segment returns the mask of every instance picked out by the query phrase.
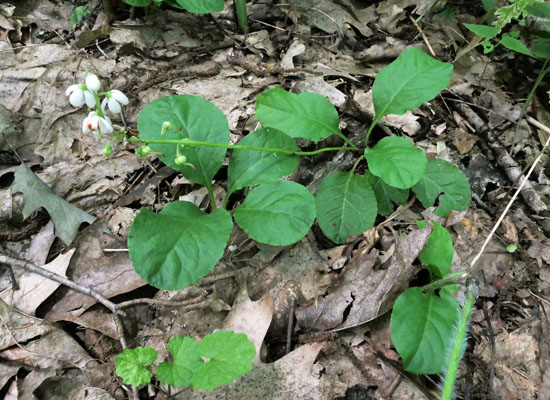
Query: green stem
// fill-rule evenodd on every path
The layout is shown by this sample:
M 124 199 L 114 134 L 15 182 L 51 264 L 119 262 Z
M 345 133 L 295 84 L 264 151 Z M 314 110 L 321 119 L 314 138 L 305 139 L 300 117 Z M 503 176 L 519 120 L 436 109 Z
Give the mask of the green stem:
M 209 194 L 210 200 L 212 207 L 212 211 L 215 211 L 217 208 L 216 201 L 215 203 L 215 198 L 212 186 L 213 185 L 209 182 L 206 186 L 207 189 Z
M 358 150 L 357 146 L 355 146 L 351 140 L 346 137 L 342 132 L 338 131 L 337 133 L 344 141 L 345 142 L 354 150 Z
M 375 116 L 366 134 L 365 142 L 365 146 L 368 147 L 368 141 L 370 137 L 370 135 L 372 131 L 380 119 L 380 118 Z
M 164 140 L 142 139 L 133 137 L 128 139 L 129 142 L 136 143 L 142 142 L 148 144 L 172 144 L 183 145 L 186 147 L 200 146 L 198 147 L 210 147 L 232 149 L 242 149 L 278 153 L 293 156 L 313 156 L 328 151 L 351 150 L 360 150 L 347 147 L 329 147 L 307 152 L 283 150 L 284 149 L 258 147 L 254 146 L 224 144 L 220 143 L 197 141 L 188 139 L 170 140 Z
M 537 78 L 531 90 L 528 95 L 526 100 L 521 110 L 520 116 L 518 120 L 514 134 L 512 144 L 510 149 L 510 153 L 513 157 L 514 153 L 514 148 L 517 141 L 517 137 L 520 127 L 522 121 L 527 111 L 527 109 L 538 87 L 546 75 L 550 70 L 550 65 L 548 65 L 549 59 L 545 59 L 543 66 L 537 77 Z
M 249 33 L 249 29 L 247 17 L 247 11 L 246 0 L 235 0 L 235 7 L 237 18 L 238 25 L 241 30 L 245 35 Z
M 453 389 L 459 364 L 463 354 L 468 324 L 469 323 L 473 308 L 477 291 L 476 285 L 472 282 L 468 287 L 467 293 L 462 312 L 454 339 L 449 362 L 444 382 L 441 398 L 441 400 L 452 400 Z
M 468 273 L 465 269 L 461 271 L 449 274 L 440 279 L 430 283 L 422 287 L 423 290 L 432 290 L 440 288 L 448 285 L 461 283 L 465 279 L 468 277 Z

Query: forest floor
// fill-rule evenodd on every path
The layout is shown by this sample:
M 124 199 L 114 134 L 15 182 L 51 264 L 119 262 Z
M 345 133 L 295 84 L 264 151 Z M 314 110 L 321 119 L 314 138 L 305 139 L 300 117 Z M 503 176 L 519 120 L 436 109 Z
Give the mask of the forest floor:
M 411 282 L 389 281 L 380 265 L 394 257 L 396 236 L 414 231 L 418 220 L 438 221 L 452 233 L 455 249 L 452 271 L 466 269 L 476 281 L 479 289 L 456 389 L 457 399 L 550 399 L 550 240 L 548 157 L 544 156 L 530 177 L 533 196 L 518 197 L 474 268 L 468 267 L 518 186 L 510 171 L 527 168 L 546 143 L 550 124 L 548 82 L 542 82 L 526 112 L 544 127 L 536 126 L 524 119 L 515 132 L 521 109 L 544 63 L 499 47 L 487 56 L 463 23 L 482 23 L 484 12 L 481 1 L 441 3 L 431 10 L 433 0 L 390 0 L 380 1 L 330 0 L 248 3 L 250 34 L 239 34 L 230 0 L 221 14 L 196 15 L 163 6 L 151 16 L 118 1 L 108 16 L 99 0 L 76 2 L 57 0 L 28 0 L 0 5 L 0 259 L 0 395 L 4 399 L 124 399 L 137 394 L 116 375 L 114 360 L 123 347 L 152 346 L 162 360 L 167 357 L 166 342 L 177 334 L 199 338 L 228 326 L 242 328 L 261 346 L 260 359 L 246 378 L 208 392 L 187 390 L 170 397 L 158 382 L 139 388 L 139 399 L 439 399 L 441 375 L 419 376 L 405 372 L 390 337 L 390 311 L 393 302 L 369 294 L 374 285 L 386 293 Z M 416 201 L 402 208 L 388 221 L 379 216 L 375 236 L 360 235 L 337 247 L 315 226 L 300 243 L 282 248 L 257 244 L 236 227 L 224 256 L 211 274 L 192 287 L 177 291 L 160 291 L 146 284 L 132 269 L 126 246 L 130 225 L 142 206 L 158 212 L 172 200 L 187 200 L 206 210 L 209 202 L 208 193 L 153 157 L 136 158 L 136 145 L 115 145 L 110 158 L 100 151 L 108 141 L 80 132 L 87 110 L 72 108 L 64 92 L 69 85 L 83 81 L 86 70 L 97 74 L 105 87 L 120 89 L 131 100 L 118 123 L 135 132 L 138 115 L 146 104 L 165 95 L 184 94 L 200 96 L 215 104 L 227 116 L 233 144 L 258 127 L 253 108 L 257 95 L 273 87 L 323 94 L 339 109 L 342 132 L 359 144 L 373 117 L 371 88 L 376 74 L 406 49 L 414 46 L 455 67 L 450 85 L 439 96 L 412 112 L 383 119 L 373 134 L 377 139 L 389 134 L 408 137 L 429 156 L 451 161 L 468 175 L 473 192 L 471 208 L 442 219 Z M 63 228 L 54 224 L 45 208 L 53 200 L 34 186 L 34 174 L 60 197 L 87 213 L 74 239 L 60 240 Z M 351 169 L 355 159 L 342 153 L 302 158 L 293 179 L 314 190 L 320 179 L 331 172 Z M 94 297 L 21 268 L 28 262 L 96 291 L 116 304 L 135 299 L 147 299 L 124 308 L 126 315 L 117 317 Z M 73 7 L 86 4 L 91 11 L 75 29 L 68 24 Z M 214 192 L 223 196 L 228 185 L 225 166 L 215 177 Z M 23 206 L 31 202 L 41 209 L 26 215 Z M 332 139 L 305 147 L 342 145 Z M 421 250 L 410 241 L 407 258 Z M 31 170 L 18 169 L 22 159 Z M 321 303 L 322 313 L 310 314 Z

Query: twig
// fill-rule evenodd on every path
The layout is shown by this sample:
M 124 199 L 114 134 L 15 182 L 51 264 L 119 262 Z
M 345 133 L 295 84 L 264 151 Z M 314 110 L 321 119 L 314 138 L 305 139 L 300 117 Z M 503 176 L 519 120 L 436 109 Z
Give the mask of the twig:
M 294 296 L 292 296 L 290 300 L 289 313 L 287 331 L 286 345 L 285 354 L 289 354 L 291 350 L 292 340 L 293 323 L 295 311 L 295 306 L 296 302 Z
M 57 282 L 86 295 L 93 298 L 106 307 L 114 313 L 119 315 L 126 316 L 124 312 L 118 308 L 116 304 L 110 301 L 98 292 L 92 289 L 80 285 L 72 281 L 67 278 L 49 271 L 26 261 L 21 260 L 0 254 L 0 263 L 8 264 L 23 269 L 28 272 L 35 273 L 53 281 Z
M 207 298 L 209 294 L 211 294 L 212 290 L 205 290 L 201 295 L 194 298 L 183 301 L 160 300 L 158 299 L 143 298 L 126 301 L 118 304 L 117 305 L 120 309 L 140 304 L 156 305 L 165 306 L 180 307 L 184 307 L 196 304 L 201 302 Z
M 437 57 L 427 37 L 414 18 L 410 15 L 409 14 L 409 18 L 421 36 L 427 47 L 433 57 Z

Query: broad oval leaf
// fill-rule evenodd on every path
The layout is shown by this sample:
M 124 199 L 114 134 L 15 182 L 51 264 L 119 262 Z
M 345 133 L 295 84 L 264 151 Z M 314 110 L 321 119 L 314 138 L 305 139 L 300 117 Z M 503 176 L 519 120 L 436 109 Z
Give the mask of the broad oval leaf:
M 196 14 L 203 14 L 222 11 L 224 8 L 224 0 L 176 0 L 177 4 L 182 8 Z
M 412 187 L 421 180 L 425 173 L 427 160 L 423 151 L 417 148 L 405 138 L 392 136 L 383 138 L 372 148 L 365 148 L 365 156 L 368 162 L 370 172 L 374 175 L 380 177 L 385 183 L 396 188 L 405 189 Z
M 150 382 L 152 375 L 152 373 L 144 367 L 154 364 L 157 357 L 157 353 L 152 347 L 146 346 L 148 347 L 139 347 L 132 349 L 127 348 L 120 354 L 115 357 L 116 373 L 118 376 L 122 378 L 125 384 L 138 386 L 146 384 Z
M 143 280 L 157 288 L 167 290 L 175 290 L 182 289 L 197 282 L 212 270 L 222 255 L 233 227 L 230 214 L 224 209 L 218 209 L 210 214 L 206 214 L 193 204 L 189 202 L 174 202 L 169 204 L 158 214 L 153 213 L 143 207 L 137 215 L 130 230 L 128 240 L 128 248 L 133 267 Z
M 145 141 L 162 139 L 173 140 L 188 138 L 193 140 L 229 144 L 229 129 L 226 117 L 215 105 L 200 97 L 188 95 L 176 95 L 161 98 L 150 103 L 140 112 L 138 119 L 138 129 L 140 133 L 140 138 Z M 185 177 L 193 182 L 209 187 L 213 177 L 222 165 L 225 158 L 226 149 L 210 147 L 189 147 L 183 149 L 179 152 L 187 158 L 187 162 L 195 166 L 195 170 L 188 166 L 175 164 L 176 150 L 176 144 L 150 144 L 152 151 L 161 153 L 158 158 L 164 163 L 174 169 L 182 172 Z M 165 121 L 170 122 L 173 128 L 161 135 L 162 125 Z
M 391 336 L 393 344 L 402 358 L 405 370 L 418 374 L 432 374 L 441 373 L 444 369 L 451 349 L 453 336 L 459 317 L 459 304 L 447 291 L 441 291 L 441 298 L 432 292 L 424 293 L 421 288 L 415 287 L 406 290 L 395 302 L 391 317 Z
M 463 211 L 469 208 L 471 200 L 471 192 L 470 185 L 467 178 L 461 170 L 453 164 L 444 160 L 432 159 L 427 162 L 426 172 L 421 181 L 412 188 L 424 207 L 432 207 L 439 195 L 443 193 L 439 200 L 439 205 L 435 211 L 435 214 L 442 217 L 447 217 L 450 211 Z
M 362 233 L 373 226 L 377 213 L 377 204 L 374 192 L 365 177 L 349 172 L 336 172 L 324 178 L 316 192 L 317 219 L 322 230 L 333 242 L 340 244 L 345 243 L 348 236 Z
M 160 363 L 156 369 L 158 379 L 164 384 L 168 384 L 174 387 L 188 387 L 191 383 L 192 376 L 195 370 L 202 366 L 204 362 L 198 354 L 196 340 L 189 337 L 177 336 L 170 339 L 168 343 L 167 348 L 172 356 L 173 363 L 165 362 Z
M 502 37 L 500 43 L 506 48 L 513 51 L 526 55 L 530 56 L 534 56 L 532 52 L 528 49 L 526 45 L 516 38 L 512 37 L 510 34 L 506 33 Z
M 246 374 L 252 369 L 252 361 L 256 352 L 254 344 L 250 342 L 245 334 L 231 331 L 218 331 L 204 337 L 197 347 L 198 353 L 201 357 L 207 358 L 210 360 L 196 369 L 192 377 L 192 384 L 195 389 L 208 391 L 213 389 L 218 386 L 231 383 L 237 378 Z
M 244 187 L 274 182 L 281 178 L 290 174 L 295 171 L 298 166 L 298 157 L 284 154 L 244 149 L 235 149 L 229 162 L 228 171 L 228 196 L 235 191 L 244 188 Z M 295 152 L 299 150 L 294 140 L 278 130 L 270 128 L 262 128 L 244 137 L 238 144 L 244 146 L 248 146 L 279 149 Z
M 332 103 L 325 97 L 319 94 L 306 92 L 299 94 L 288 92 L 280 88 L 273 88 L 259 95 L 256 100 L 256 115 L 262 126 L 275 128 L 294 138 L 305 138 L 316 142 L 331 135 L 339 132 L 339 120 L 337 111 Z
M 305 187 L 294 182 L 281 180 L 275 183 L 260 185 L 249 193 L 242 205 L 235 210 L 234 217 L 237 224 L 253 239 L 259 242 L 277 246 L 286 246 L 297 242 L 305 236 L 314 222 L 316 213 L 315 200 L 312 194 Z
M 419 49 L 413 47 L 402 52 L 397 59 L 379 72 L 374 82 L 372 90 L 376 121 L 386 114 L 402 114 L 409 110 L 416 109 L 423 103 L 433 99 L 440 91 L 446 88 L 450 81 L 453 68 L 451 64 L 441 62 L 429 56 Z
M 428 241 L 418 256 L 419 259 L 434 276 L 440 279 L 450 270 L 454 252 L 452 239 L 448 231 L 438 223 L 433 222 L 434 227 Z
M 402 205 L 406 203 L 409 196 L 409 189 L 400 189 L 390 186 L 378 177 L 373 175 L 370 171 L 367 171 L 365 176 L 372 188 L 376 197 L 378 212 L 380 214 L 386 216 L 390 215 L 394 210 L 393 204 Z

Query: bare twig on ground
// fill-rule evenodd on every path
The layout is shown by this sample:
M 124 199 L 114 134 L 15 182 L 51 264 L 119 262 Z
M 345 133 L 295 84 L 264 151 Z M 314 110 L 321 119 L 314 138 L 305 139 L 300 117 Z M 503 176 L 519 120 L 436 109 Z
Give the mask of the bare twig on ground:
M 409 14 L 409 18 L 415 27 L 418 31 L 427 47 L 433 57 L 437 57 L 427 37 L 423 31 L 417 23 L 417 21 L 410 15 Z
M 28 262 L 4 255 L 0 254 L 0 263 L 2 263 L 21 268 L 28 272 L 35 273 L 53 281 L 57 282 L 74 290 L 93 298 L 106 307 L 114 313 L 124 316 L 127 315 L 121 310 L 120 310 L 116 304 L 110 301 L 98 292 L 90 288 L 82 286 L 67 278 L 49 271 L 43 268 Z
M 194 298 L 183 301 L 160 300 L 158 299 L 143 298 L 126 301 L 118 304 L 117 306 L 120 308 L 124 308 L 136 305 L 143 304 L 153 305 L 157 306 L 182 307 L 186 307 L 200 303 L 207 298 L 210 293 L 211 295 L 212 290 L 205 290 L 201 295 Z

